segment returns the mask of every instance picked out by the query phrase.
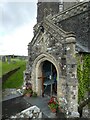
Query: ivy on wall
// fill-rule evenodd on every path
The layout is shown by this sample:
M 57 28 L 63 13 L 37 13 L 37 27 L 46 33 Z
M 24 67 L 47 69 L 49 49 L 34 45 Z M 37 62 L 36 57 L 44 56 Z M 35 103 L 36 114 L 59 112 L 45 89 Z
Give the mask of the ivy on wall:
M 78 54 L 77 57 L 77 74 L 79 85 L 78 98 L 79 102 L 83 100 L 86 93 L 88 93 L 90 90 L 90 54 L 82 53 L 83 54 Z

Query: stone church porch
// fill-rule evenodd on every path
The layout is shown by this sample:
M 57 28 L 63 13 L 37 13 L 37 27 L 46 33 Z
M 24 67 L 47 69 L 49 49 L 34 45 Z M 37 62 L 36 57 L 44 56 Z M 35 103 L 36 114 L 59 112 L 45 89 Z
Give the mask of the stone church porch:
M 46 75 L 43 74 L 47 74 L 48 71 L 49 73 L 49 77 L 47 79 L 49 78 L 50 80 L 52 77 L 53 72 L 52 69 L 54 68 L 56 72 L 57 85 L 57 89 L 56 93 L 57 99 L 62 98 L 66 99 L 67 103 L 68 103 L 67 107 L 68 111 L 72 114 L 72 111 L 77 113 L 78 109 L 77 110 L 78 105 L 77 102 L 78 88 L 76 72 L 76 68 L 75 53 L 75 38 L 74 34 L 70 33 L 69 32 L 66 36 L 64 43 L 60 44 L 59 49 L 62 49 L 63 45 L 64 44 L 64 47 L 62 51 L 57 55 L 53 51 L 53 50 L 57 48 L 55 48 L 52 50 L 52 53 L 48 53 L 51 52 L 46 50 L 48 49 L 44 46 L 44 42 L 43 45 L 43 49 L 41 49 L 41 53 L 40 54 L 37 50 L 38 54 L 37 56 L 34 52 L 34 55 L 29 56 L 28 67 L 29 67 L 26 71 L 25 82 L 30 82 L 32 84 L 32 88 L 34 92 L 36 92 L 38 96 L 44 96 L 45 88 L 44 89 L 45 83 Z M 28 48 L 33 50 L 36 45 L 37 45 L 37 41 L 35 46 L 35 43 L 33 47 L 29 46 L 30 47 Z M 49 89 L 49 94 L 52 94 L 52 83 L 51 85 L 51 92 Z M 41 39 L 45 40 L 45 37 L 43 35 L 40 37 L 44 37 Z M 28 52 L 32 52 L 28 54 L 33 54 L 31 53 L 36 51 L 31 51 L 30 51 Z M 65 54 L 65 48 L 67 52 Z M 50 81 L 46 82 L 49 83 L 49 82 Z M 45 36 L 47 35 L 46 33 Z M 32 44 L 31 42 L 30 44 Z M 57 47 L 56 45 L 55 47 Z M 33 62 L 32 60 L 33 58 Z M 50 68 L 49 66 L 50 64 Z M 46 68 L 46 72 L 45 70 Z M 48 70 L 49 68 L 49 72 Z M 40 43 L 39 44 L 40 46 Z M 56 53 L 56 50 L 55 51 Z
M 62 104 L 62 103 L 63 102 L 59 101 L 62 97 L 63 98 L 67 101 L 67 106 L 66 106 L 71 116 L 73 116 L 74 113 L 77 114 L 77 118 L 79 116 L 78 111 L 78 89 L 77 70 L 77 65 L 75 56 L 76 52 L 75 47 L 76 49 L 76 38 L 75 34 L 71 31 L 72 32 L 67 32 L 65 31 L 56 24 L 55 25 L 51 19 L 52 15 L 48 17 L 44 18 L 42 22 L 41 23 L 37 23 L 34 27 L 34 36 L 32 40 L 28 45 L 28 60 L 27 67 L 26 69 L 24 78 L 25 82 L 29 82 L 33 85 L 32 86 L 33 91 L 37 93 L 38 97 L 44 96 L 44 94 L 51 95 L 52 95 L 53 90 L 55 91 L 55 88 L 53 89 L 53 69 L 55 69 L 56 73 L 56 84 L 57 82 L 56 91 L 56 96 L 59 102 Z M 48 86 L 50 85 L 48 92 L 46 94 L 46 86 Z M 49 75 L 46 74 L 50 73 L 49 74 Z M 51 81 L 52 83 L 52 84 L 50 83 Z

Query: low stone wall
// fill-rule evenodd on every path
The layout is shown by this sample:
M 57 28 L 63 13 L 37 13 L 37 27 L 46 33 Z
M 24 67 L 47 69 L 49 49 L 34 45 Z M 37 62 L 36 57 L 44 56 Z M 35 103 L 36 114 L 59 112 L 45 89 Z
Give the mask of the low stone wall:
M 2 83 L 3 82 L 8 79 L 8 78 L 18 70 L 21 68 L 19 67 L 16 68 L 10 71 L 3 75 L 1 79 L 2 79 Z
M 36 106 L 31 106 L 33 107 L 28 107 L 30 108 L 26 109 L 19 113 L 14 116 L 11 116 L 11 119 L 16 118 L 32 118 L 33 119 L 42 118 L 42 113 L 40 109 Z

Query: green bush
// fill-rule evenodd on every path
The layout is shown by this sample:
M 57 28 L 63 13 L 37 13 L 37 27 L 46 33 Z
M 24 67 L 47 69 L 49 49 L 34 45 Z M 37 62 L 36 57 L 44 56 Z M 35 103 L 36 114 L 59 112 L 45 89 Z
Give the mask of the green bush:
M 33 93 L 32 89 L 25 89 L 24 92 L 24 94 L 31 93 L 29 94 L 33 94 Z
M 77 75 L 79 84 L 79 88 L 78 95 L 79 102 L 83 100 L 86 93 L 88 93 L 90 90 L 90 54 L 85 54 L 85 53 L 82 55 L 83 61 L 81 64 L 80 57 L 81 56 L 77 56 Z

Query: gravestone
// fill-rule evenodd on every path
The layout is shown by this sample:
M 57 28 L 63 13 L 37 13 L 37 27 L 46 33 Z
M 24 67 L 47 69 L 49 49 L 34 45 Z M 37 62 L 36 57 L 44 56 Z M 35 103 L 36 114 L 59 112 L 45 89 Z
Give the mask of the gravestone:
M 6 62 L 6 56 L 2 56 L 2 62 Z
M 9 65 L 11 61 L 11 57 L 9 56 L 7 56 L 7 61 Z

